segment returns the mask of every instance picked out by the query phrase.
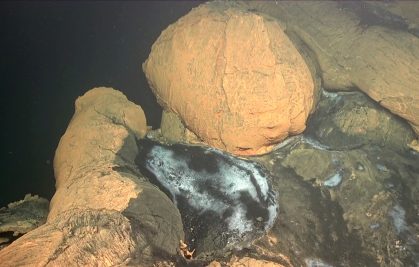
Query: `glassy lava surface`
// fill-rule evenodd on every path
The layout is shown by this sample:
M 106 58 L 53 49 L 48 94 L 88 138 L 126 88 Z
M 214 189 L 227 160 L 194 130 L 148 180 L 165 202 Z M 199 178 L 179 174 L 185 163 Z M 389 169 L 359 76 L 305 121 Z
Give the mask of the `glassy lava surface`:
M 205 252 L 222 248 L 243 247 L 255 238 L 261 235 L 272 226 L 277 214 L 276 194 L 271 190 L 267 171 L 258 163 L 238 158 L 212 148 L 197 146 L 188 146 L 180 144 L 165 145 L 145 139 L 139 141 L 140 152 L 136 162 L 143 173 L 150 178 L 151 182 L 157 185 L 170 197 L 180 210 L 188 244 L 199 252 Z

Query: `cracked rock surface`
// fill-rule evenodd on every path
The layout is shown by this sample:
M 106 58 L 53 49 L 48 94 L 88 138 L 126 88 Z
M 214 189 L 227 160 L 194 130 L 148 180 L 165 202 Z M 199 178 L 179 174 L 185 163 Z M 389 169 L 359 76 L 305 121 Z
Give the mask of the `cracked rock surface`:
M 36 195 L 27 194 L 22 200 L 11 203 L 6 207 L 0 208 L 0 249 L 19 236 L 32 230 L 45 223 L 48 213 L 49 201 Z
M 304 130 L 307 117 L 312 111 L 316 92 L 315 83 L 309 68 L 300 54 L 288 38 L 279 24 L 273 19 L 226 4 L 208 3 L 196 8 L 163 31 L 153 46 L 148 59 L 143 65 L 143 69 L 155 95 L 164 109 L 178 114 L 184 124 L 203 141 L 211 146 L 239 155 L 251 155 L 267 153 L 272 149 L 273 145 L 283 140 L 288 136 L 300 133 Z
M 248 1 L 239 3 L 245 8 L 249 8 L 259 12 L 268 14 L 281 21 L 288 33 L 296 36 L 305 46 L 309 47 L 320 68 L 324 87 L 331 90 L 350 90 L 357 88 L 365 93 L 375 101 L 393 113 L 407 120 L 418 136 L 419 130 L 419 41 L 418 34 L 411 30 L 416 27 L 411 14 L 418 10 L 419 6 L 417 2 L 372 3 L 367 1 L 362 3 L 325 1 Z M 391 15 L 383 10 L 377 10 L 377 6 L 388 8 L 395 13 Z M 407 23 L 406 30 L 399 26 L 395 29 L 396 21 Z M 397 13 L 399 17 L 394 18 Z
M 133 162 L 137 152 L 136 139 L 144 137 L 147 129 L 145 117 L 141 108 L 129 101 L 121 92 L 108 88 L 94 88 L 76 100 L 75 113 L 57 148 L 54 163 L 56 182 L 56 192 L 50 204 L 50 212 L 46 223 L 20 238 L 7 247 L 0 251 L 0 266 L 18 266 L 25 265 L 48 266 L 62 266 L 70 263 L 81 266 L 89 266 L 99 264 L 114 266 L 122 264 L 145 265 L 162 257 L 166 258 L 175 255 L 179 240 L 183 238 L 183 229 L 179 212 L 166 195 L 149 183 L 137 170 Z

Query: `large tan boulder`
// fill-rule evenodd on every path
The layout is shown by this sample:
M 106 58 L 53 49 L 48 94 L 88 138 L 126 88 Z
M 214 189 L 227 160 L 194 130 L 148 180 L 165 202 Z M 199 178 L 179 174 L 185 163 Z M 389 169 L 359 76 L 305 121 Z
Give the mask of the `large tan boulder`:
M 111 169 L 116 166 L 129 168 L 134 166 L 133 159 L 137 152 L 134 138 L 140 138 L 145 136 L 147 130 L 146 119 L 141 107 L 130 102 L 121 92 L 108 88 L 94 88 L 75 101 L 75 113 L 65 133 L 62 137 L 56 151 L 54 161 L 54 170 L 56 181 L 56 192 L 51 201 L 48 221 L 56 218 L 60 212 L 77 207 L 85 207 L 121 210 L 127 207 L 129 201 L 138 195 L 140 189 L 136 189 L 136 183 L 127 178 L 122 177 L 115 179 L 115 173 Z
M 227 5 L 204 4 L 200 6 L 164 30 L 153 46 L 148 59 L 143 65 L 143 69 L 155 95 L 164 109 L 178 114 L 185 125 L 202 140 L 212 146 L 240 155 L 251 155 L 267 153 L 272 149 L 273 145 L 292 135 L 300 133 L 305 129 L 306 120 L 313 108 L 314 84 L 312 76 L 304 60 L 277 22 L 266 17 Z
M 30 232 L 7 247 L 0 251 L 0 266 L 62 266 L 68 264 L 80 266 L 110 266 L 131 264 L 141 266 L 149 266 L 160 257 L 164 258 L 176 255 L 179 240 L 184 239 L 183 228 L 179 211 L 167 196 L 139 173 L 135 161 L 138 151 L 136 140 L 145 136 L 147 129 L 145 117 L 141 108 L 129 101 L 121 92 L 108 88 L 96 88 L 89 91 L 83 96 L 77 99 L 75 113 L 57 148 L 54 163 L 54 168 L 56 179 L 56 192 L 50 204 L 50 211 L 46 224 Z

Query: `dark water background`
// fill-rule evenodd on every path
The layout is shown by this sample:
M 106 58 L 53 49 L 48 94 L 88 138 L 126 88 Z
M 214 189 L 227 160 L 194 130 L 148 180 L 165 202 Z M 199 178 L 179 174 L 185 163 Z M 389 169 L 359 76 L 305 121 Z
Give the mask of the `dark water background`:
M 1 149 L 0 172 L 0 207 L 23 198 L 26 193 L 38 194 L 51 199 L 55 189 L 52 163 L 55 151 L 60 138 L 64 133 L 74 111 L 74 100 L 95 86 L 108 86 L 120 90 L 132 101 L 142 106 L 146 114 L 148 123 L 155 128 L 159 126 L 161 112 L 148 86 L 141 67 L 150 52 L 151 46 L 163 29 L 202 2 L 196 1 L 171 2 L 155 1 L 123 2 L 34 2 L 0 2 L 0 9 L 0 88 L 1 129 L 0 134 Z

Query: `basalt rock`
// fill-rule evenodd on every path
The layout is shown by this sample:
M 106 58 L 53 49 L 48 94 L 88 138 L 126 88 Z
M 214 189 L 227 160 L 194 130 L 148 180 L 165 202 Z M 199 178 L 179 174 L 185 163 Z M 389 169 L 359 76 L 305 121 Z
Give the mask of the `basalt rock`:
M 314 137 L 322 143 L 332 149 L 338 150 L 347 149 L 352 149 L 369 144 L 373 144 L 399 151 L 407 150 L 408 146 L 414 139 L 415 135 L 408 123 L 393 114 L 376 103 L 361 92 L 346 92 L 332 93 L 324 91 L 320 100 L 316 111 L 309 123 L 307 129 L 306 134 Z
M 216 149 L 202 146 L 189 146 L 181 144 L 165 145 L 149 139 L 138 140 L 140 154 L 136 160 L 143 174 L 147 175 L 153 183 L 159 186 L 172 200 L 177 206 L 181 213 L 185 232 L 185 241 L 196 250 L 196 257 L 200 258 L 204 255 L 213 254 L 249 246 L 253 240 L 264 235 L 272 226 L 278 213 L 275 192 L 271 190 L 269 173 L 258 163 L 238 158 Z

